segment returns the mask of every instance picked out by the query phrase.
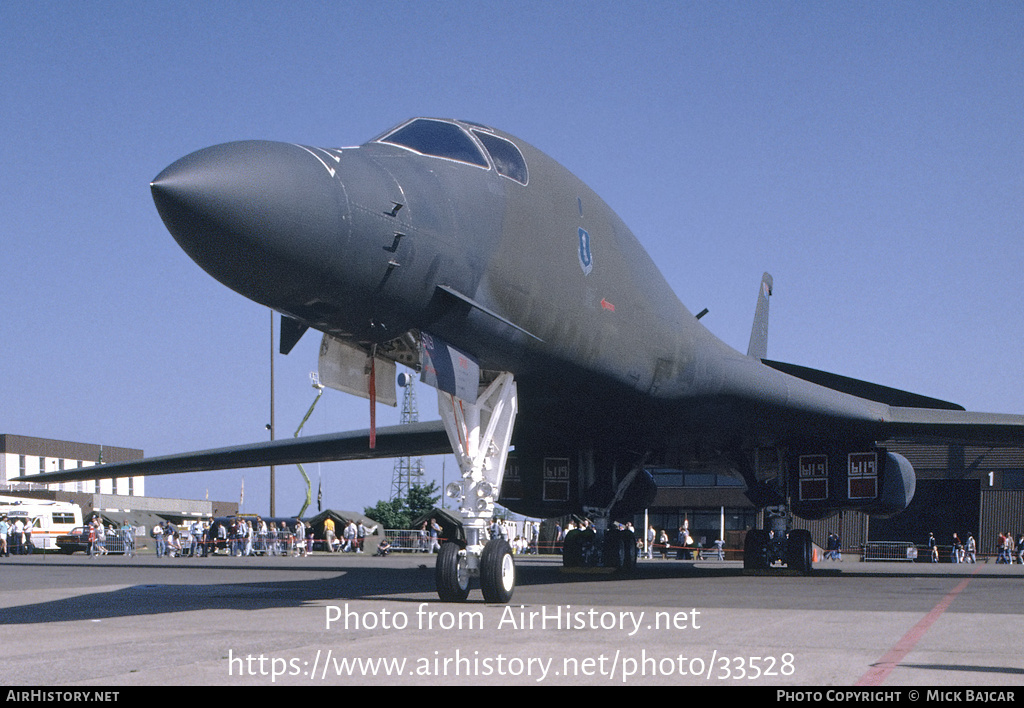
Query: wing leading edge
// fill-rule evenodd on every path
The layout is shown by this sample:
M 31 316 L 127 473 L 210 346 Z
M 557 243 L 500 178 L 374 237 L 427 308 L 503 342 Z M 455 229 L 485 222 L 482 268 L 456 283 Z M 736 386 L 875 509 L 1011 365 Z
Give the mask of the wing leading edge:
M 369 430 L 352 431 L 300 438 L 296 438 L 170 455 L 21 477 L 14 481 L 46 483 L 127 477 L 143 475 L 147 476 L 304 463 L 443 454 L 451 453 L 451 447 L 441 420 L 379 428 L 376 432 L 376 448 L 369 449 Z
M 861 398 L 899 407 L 936 409 L 962 411 L 966 410 L 960 405 L 897 389 L 807 367 L 760 358 L 762 363 L 774 369 L 817 385 Z
M 1019 446 L 1024 444 L 1024 415 L 972 412 L 954 410 L 898 407 L 892 406 L 884 429 L 891 439 L 910 442 L 935 442 L 1001 446 Z

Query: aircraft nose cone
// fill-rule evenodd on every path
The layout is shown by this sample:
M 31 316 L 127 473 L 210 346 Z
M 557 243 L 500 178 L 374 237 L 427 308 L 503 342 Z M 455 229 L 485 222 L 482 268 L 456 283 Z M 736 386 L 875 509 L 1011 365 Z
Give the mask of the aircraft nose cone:
M 196 263 L 221 282 L 244 295 L 269 306 L 282 306 L 282 284 L 299 280 L 293 276 L 326 267 L 342 234 L 346 210 L 343 191 L 325 164 L 309 150 L 292 144 L 261 141 L 247 141 L 218 145 L 192 153 L 167 167 L 150 184 L 157 210 L 176 241 Z

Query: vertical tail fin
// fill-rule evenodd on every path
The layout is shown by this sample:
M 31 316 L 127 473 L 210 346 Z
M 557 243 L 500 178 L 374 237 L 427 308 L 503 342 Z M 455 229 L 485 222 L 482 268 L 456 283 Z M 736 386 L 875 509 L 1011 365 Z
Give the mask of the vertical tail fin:
M 758 359 L 764 359 L 767 355 L 768 322 L 769 316 L 769 298 L 772 294 L 773 282 L 772 276 L 767 272 L 763 274 L 758 295 L 756 309 L 748 349 L 747 356 Z

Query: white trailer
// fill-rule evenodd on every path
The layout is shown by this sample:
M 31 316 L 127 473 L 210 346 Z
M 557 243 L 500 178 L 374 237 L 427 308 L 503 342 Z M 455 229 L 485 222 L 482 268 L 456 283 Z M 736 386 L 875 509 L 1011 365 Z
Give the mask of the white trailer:
M 72 529 L 83 525 L 81 508 L 77 504 L 28 498 L 0 496 L 0 517 L 6 516 L 8 523 L 12 525 L 19 520 L 31 530 L 31 543 L 35 549 L 57 550 L 56 540 L 58 536 L 71 533 Z

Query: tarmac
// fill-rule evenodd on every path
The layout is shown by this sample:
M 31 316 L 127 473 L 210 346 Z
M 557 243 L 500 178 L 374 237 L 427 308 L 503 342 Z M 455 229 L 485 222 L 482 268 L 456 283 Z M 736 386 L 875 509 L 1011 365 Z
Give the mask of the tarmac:
M 317 554 L 310 557 L 230 557 L 192 558 L 48 556 L 0 558 L 0 642 L 6 654 L 0 684 L 11 686 L 119 686 L 530 685 L 844 687 L 849 691 L 908 691 L 910 687 L 954 687 L 1004 692 L 1024 684 L 1022 583 L 1024 570 L 1021 565 L 821 561 L 809 577 L 775 571 L 749 576 L 736 561 L 641 560 L 635 576 L 563 570 L 559 556 L 517 556 L 517 588 L 508 606 L 485 604 L 477 588 L 466 603 L 441 604 L 434 590 L 434 556 L 398 553 L 385 558 L 348 554 Z

